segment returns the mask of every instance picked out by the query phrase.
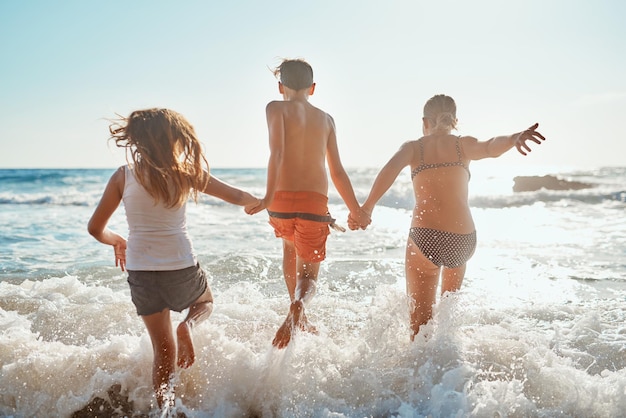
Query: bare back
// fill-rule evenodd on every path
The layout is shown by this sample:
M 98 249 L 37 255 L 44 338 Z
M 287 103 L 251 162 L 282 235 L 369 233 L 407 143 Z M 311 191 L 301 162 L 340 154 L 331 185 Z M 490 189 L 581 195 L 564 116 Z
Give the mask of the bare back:
M 277 168 L 278 179 L 276 185 L 276 190 L 289 191 L 312 191 L 327 195 L 328 191 L 328 181 L 326 167 L 326 159 L 329 141 L 335 141 L 335 129 L 333 120 L 329 115 L 305 101 L 297 100 L 270 102 L 267 107 L 268 126 L 270 130 L 270 145 L 272 152 L 280 154 L 280 162 Z
M 436 229 L 461 234 L 472 233 L 475 229 L 468 202 L 469 160 L 463 154 L 458 138 L 451 135 L 429 135 L 411 143 L 414 158 L 410 163 L 416 203 L 413 219 L 412 226 Z

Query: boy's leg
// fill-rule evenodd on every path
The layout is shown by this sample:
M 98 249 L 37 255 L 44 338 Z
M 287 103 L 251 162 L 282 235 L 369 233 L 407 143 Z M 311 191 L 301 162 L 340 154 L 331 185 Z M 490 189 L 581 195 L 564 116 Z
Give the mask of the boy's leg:
M 213 309 L 213 298 L 209 285 L 204 292 L 190 307 L 185 320 L 180 323 L 177 328 L 177 336 L 178 348 L 177 365 L 182 368 L 188 368 L 195 362 L 195 354 L 191 332 L 193 327 L 209 317 Z
M 176 345 L 171 324 L 169 308 L 154 314 L 142 316 L 152 342 L 153 350 L 153 369 L 152 373 L 153 383 L 153 387 L 155 391 L 158 405 L 161 408 L 168 399 L 172 399 L 173 388 L 170 387 L 170 380 L 175 370 Z
M 410 238 L 408 240 L 405 259 L 405 268 L 407 293 L 411 301 L 410 312 L 411 342 L 418 333 L 420 326 L 426 324 L 432 317 L 432 312 L 433 306 L 436 300 L 436 293 L 440 269 L 421 253 Z
M 282 348 L 286 346 L 291 339 L 293 333 L 297 328 L 315 333 L 315 329 L 308 321 L 304 312 L 304 305 L 314 296 L 316 289 L 316 282 L 320 264 L 319 262 L 306 262 L 297 256 L 297 270 L 295 290 L 289 312 L 286 319 L 277 332 L 272 344 L 278 348 Z
M 295 301 L 302 300 L 302 313 L 298 319 L 294 324 L 301 330 L 316 334 L 317 330 L 308 320 L 304 312 L 304 308 L 316 293 L 317 281 L 320 266 L 320 262 L 308 262 L 298 259 L 298 277 L 295 294 L 296 296 Z
M 295 300 L 296 278 L 297 271 L 296 260 L 296 251 L 294 242 L 283 238 L 283 270 L 284 278 L 289 294 L 291 303 Z
M 315 294 L 316 290 L 317 279 L 319 271 L 320 263 L 318 262 L 305 261 L 299 257 L 297 259 L 297 272 L 295 292 L 295 296 L 294 301 L 301 301 L 305 304 L 309 302 Z

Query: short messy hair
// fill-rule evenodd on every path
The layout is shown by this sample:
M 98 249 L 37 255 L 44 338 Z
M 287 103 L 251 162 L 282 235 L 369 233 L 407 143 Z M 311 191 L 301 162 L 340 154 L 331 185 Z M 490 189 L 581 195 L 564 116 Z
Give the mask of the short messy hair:
M 273 70 L 274 75 L 278 78 L 283 85 L 293 90 L 297 91 L 311 87 L 313 83 L 313 71 L 311 65 L 301 59 L 284 59 L 280 65 Z
M 161 202 L 168 207 L 179 207 L 191 196 L 197 201 L 198 191 L 204 189 L 209 180 L 207 161 L 193 127 L 180 113 L 167 109 L 153 108 L 133 111 L 129 116 L 111 121 L 109 128 L 110 133 L 117 146 L 127 150 L 127 158 L 134 166 L 134 174 L 138 181 L 157 202 Z

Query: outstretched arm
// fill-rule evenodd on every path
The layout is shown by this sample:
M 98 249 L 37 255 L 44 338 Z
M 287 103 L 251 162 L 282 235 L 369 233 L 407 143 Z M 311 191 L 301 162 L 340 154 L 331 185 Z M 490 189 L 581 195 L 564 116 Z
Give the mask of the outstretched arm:
M 545 137 L 535 129 L 539 128 L 538 127 L 538 123 L 536 123 L 530 127 L 526 130 L 519 133 L 515 135 L 515 140 L 514 144 L 517 149 L 522 155 L 526 156 L 528 152 L 531 152 L 531 148 L 527 145 L 526 141 L 530 140 L 540 145 L 542 141 L 545 141 Z
M 380 171 L 373 184 L 370 192 L 362 208 L 367 214 L 371 216 L 375 205 L 391 186 L 401 171 L 413 161 L 413 148 L 409 142 L 405 142 Z
M 472 160 L 477 160 L 485 158 L 497 158 L 514 147 L 525 157 L 531 150 L 526 141 L 532 141 L 537 144 L 541 144 L 545 139 L 543 135 L 537 131 L 538 123 L 535 124 L 523 131 L 511 135 L 503 136 L 499 136 L 492 138 L 487 141 L 479 141 L 475 138 L 467 137 L 462 143 L 464 151 L 466 157 Z
M 104 191 L 101 199 L 88 223 L 88 231 L 94 238 L 100 242 L 114 247 L 115 261 L 115 265 L 120 267 L 123 272 L 125 270 L 126 254 L 126 239 L 119 234 L 109 229 L 107 226 L 109 220 L 121 202 L 125 180 L 124 167 L 120 167 L 111 177 Z

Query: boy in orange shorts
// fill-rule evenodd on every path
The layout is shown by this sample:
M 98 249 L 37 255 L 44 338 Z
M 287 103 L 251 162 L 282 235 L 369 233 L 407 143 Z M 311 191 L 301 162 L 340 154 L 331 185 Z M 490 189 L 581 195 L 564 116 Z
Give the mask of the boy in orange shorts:
M 304 60 L 285 60 L 273 72 L 280 80 L 278 86 L 284 100 L 271 102 L 265 107 L 269 134 L 270 155 L 268 166 L 266 195 L 257 206 L 247 210 L 250 215 L 267 208 L 276 236 L 283 239 L 283 273 L 291 301 L 289 313 L 276 334 L 272 344 L 276 347 L 283 348 L 288 344 L 294 331 L 298 329 L 315 332 L 315 328 L 308 322 L 304 312 L 304 305 L 314 296 L 320 263 L 325 259 L 325 246 L 330 227 L 335 225 L 328 211 L 328 183 L 326 163 L 333 183 L 350 212 L 350 218 L 360 219 L 363 224 L 369 224 L 370 216 L 361 210 L 348 176 L 339 157 L 334 121 L 331 116 L 310 104 L 307 98 L 315 92 L 312 67 Z

